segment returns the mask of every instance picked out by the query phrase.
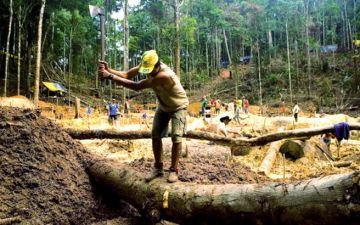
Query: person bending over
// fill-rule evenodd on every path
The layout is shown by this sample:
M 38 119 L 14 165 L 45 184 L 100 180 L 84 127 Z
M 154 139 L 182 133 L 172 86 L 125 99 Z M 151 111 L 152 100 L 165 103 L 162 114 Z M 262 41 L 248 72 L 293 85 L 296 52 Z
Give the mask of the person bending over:
M 182 137 L 186 128 L 186 121 L 187 109 L 189 102 L 185 91 L 181 84 L 179 79 L 173 71 L 165 64 L 161 62 L 159 57 L 155 50 L 150 50 L 143 53 L 140 65 L 134 67 L 127 71 L 118 71 L 108 68 L 107 63 L 103 61 L 99 62 L 98 72 L 101 77 L 112 80 L 125 87 L 137 91 L 148 88 L 152 88 L 156 94 L 159 104 L 154 117 L 152 132 L 152 147 L 155 159 L 154 170 L 144 179 L 148 182 L 158 177 L 163 176 L 163 149 L 162 138 L 168 135 L 168 124 L 171 119 L 171 138 L 173 143 L 172 148 L 170 172 L 167 180 L 171 183 L 178 181 L 178 165 L 182 147 Z M 129 80 L 140 73 L 146 75 L 146 78 L 137 82 Z

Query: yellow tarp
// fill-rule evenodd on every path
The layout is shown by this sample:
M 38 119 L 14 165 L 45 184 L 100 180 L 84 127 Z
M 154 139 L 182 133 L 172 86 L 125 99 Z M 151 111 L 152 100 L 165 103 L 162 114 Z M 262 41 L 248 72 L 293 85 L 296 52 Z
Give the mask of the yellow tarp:
M 55 91 L 65 92 L 66 90 L 63 86 L 57 83 L 49 82 L 42 82 L 50 91 L 57 92 Z
M 356 47 L 360 47 L 360 40 L 353 40 L 353 44 L 354 43 Z

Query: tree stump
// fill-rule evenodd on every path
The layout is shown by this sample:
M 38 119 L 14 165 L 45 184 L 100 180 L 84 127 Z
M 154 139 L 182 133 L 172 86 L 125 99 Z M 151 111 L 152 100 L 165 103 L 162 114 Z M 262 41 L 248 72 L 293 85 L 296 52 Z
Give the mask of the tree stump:
M 80 117 L 80 99 L 76 97 L 75 102 L 75 119 L 81 118 Z

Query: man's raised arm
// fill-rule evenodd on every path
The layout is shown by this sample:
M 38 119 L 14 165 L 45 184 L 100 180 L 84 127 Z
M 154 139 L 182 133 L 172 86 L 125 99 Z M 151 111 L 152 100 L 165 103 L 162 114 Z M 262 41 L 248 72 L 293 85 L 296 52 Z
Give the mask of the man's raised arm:
M 126 79 L 130 79 L 136 76 L 137 74 L 138 76 L 139 66 L 137 66 L 132 68 L 127 71 L 119 71 L 109 68 L 108 71 L 113 74 L 121 77 Z
M 105 61 L 99 61 L 98 64 L 98 70 L 101 71 L 104 69 L 110 73 L 121 77 L 126 79 L 130 79 L 134 77 L 138 74 L 139 68 L 139 66 L 134 67 L 130 69 L 127 71 L 120 71 L 112 69 L 108 67 L 108 63 Z

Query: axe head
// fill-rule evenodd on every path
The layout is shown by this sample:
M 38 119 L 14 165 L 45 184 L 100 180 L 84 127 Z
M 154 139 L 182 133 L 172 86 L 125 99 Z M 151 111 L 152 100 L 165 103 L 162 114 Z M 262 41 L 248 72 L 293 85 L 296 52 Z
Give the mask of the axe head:
M 100 15 L 104 15 L 104 9 L 102 8 L 96 7 L 98 6 L 89 5 L 90 16 L 93 18 L 94 17 Z

